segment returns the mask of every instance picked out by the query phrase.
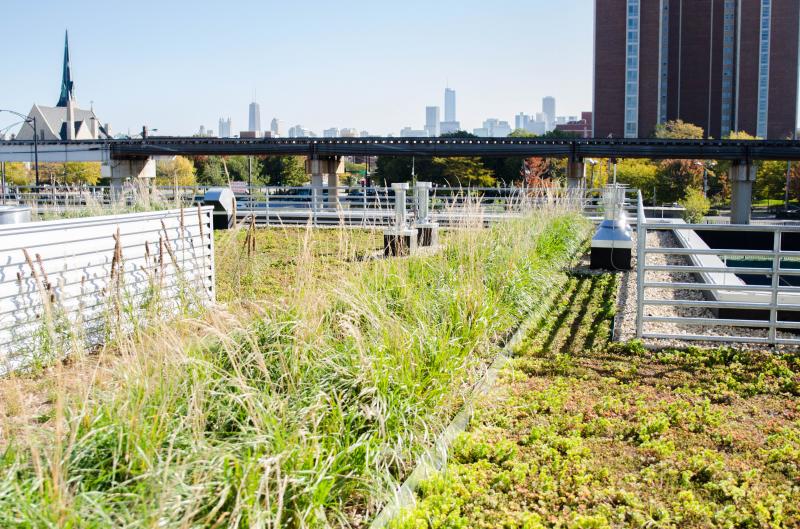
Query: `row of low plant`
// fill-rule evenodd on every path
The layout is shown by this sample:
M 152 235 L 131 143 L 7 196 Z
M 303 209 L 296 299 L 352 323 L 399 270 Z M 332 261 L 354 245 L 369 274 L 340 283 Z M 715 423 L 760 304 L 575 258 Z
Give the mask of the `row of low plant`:
M 561 309 L 531 333 L 504 374 L 495 392 L 478 408 L 468 430 L 456 440 L 449 468 L 421 485 L 416 506 L 405 511 L 390 524 L 393 528 L 483 527 L 534 528 L 556 527 L 575 528 L 799 527 L 800 518 L 800 356 L 763 352 L 687 349 L 650 353 L 637 344 L 610 344 L 608 339 L 613 315 L 614 280 L 608 275 L 573 279 L 561 298 Z
M 317 273 L 306 235 L 295 264 L 297 277 L 278 302 L 253 304 L 242 315 L 242 309 L 214 310 L 202 319 L 161 327 L 122 348 L 123 360 L 101 374 L 102 384 L 87 380 L 84 389 L 59 397 L 45 420 L 49 434 L 11 438 L 0 462 L 0 527 L 174 527 L 361 526 L 367 521 L 460 404 L 496 349 L 498 339 L 512 330 L 541 301 L 561 267 L 570 261 L 585 239 L 588 228 L 581 216 L 549 210 L 523 220 L 498 225 L 488 230 L 455 231 L 442 251 L 430 256 L 365 262 L 340 275 Z M 238 258 L 244 268 L 253 255 L 247 252 Z

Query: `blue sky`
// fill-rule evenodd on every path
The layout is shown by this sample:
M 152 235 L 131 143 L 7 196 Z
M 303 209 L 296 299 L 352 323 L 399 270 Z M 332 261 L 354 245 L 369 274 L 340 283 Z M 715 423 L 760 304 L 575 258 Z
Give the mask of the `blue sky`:
M 556 96 L 558 114 L 571 115 L 591 109 L 593 0 L 407 0 L 396 2 L 352 0 L 260 1 L 100 1 L 2 0 L 3 50 L 0 54 L 0 106 L 26 113 L 33 103 L 55 105 L 59 93 L 64 28 L 69 29 L 73 72 L 78 103 L 87 108 L 92 100 L 97 114 L 117 132 L 136 131 L 144 124 L 168 134 L 192 134 L 201 124 L 216 130 L 218 117 L 231 116 L 235 132 L 247 127 L 247 106 L 256 90 L 264 126 L 277 115 L 285 129 L 298 123 L 319 133 L 326 127 L 352 127 L 378 134 L 397 133 L 404 126 L 423 127 L 425 105 L 442 105 L 446 83 L 457 90 L 458 118 L 466 129 L 478 128 L 484 118 L 495 117 L 513 122 L 515 112 L 540 112 L 542 96 Z M 10 123 L 8 115 L 0 115 L 0 128 Z

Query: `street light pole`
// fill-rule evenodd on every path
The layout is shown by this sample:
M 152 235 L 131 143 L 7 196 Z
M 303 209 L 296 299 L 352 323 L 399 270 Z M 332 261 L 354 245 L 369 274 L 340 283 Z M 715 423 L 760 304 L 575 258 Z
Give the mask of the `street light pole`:
M 38 193 L 39 183 L 40 183 L 39 176 L 38 147 L 38 132 L 36 118 L 35 116 L 32 117 L 33 123 L 34 149 L 35 165 L 35 182 L 37 191 Z
M 0 109 L 0 112 L 7 112 L 23 118 L 24 122 L 32 126 L 33 130 L 34 150 L 34 158 L 35 168 L 36 184 L 37 192 L 39 185 L 39 174 L 38 151 L 38 130 L 36 118 L 35 116 L 29 116 L 7 109 Z

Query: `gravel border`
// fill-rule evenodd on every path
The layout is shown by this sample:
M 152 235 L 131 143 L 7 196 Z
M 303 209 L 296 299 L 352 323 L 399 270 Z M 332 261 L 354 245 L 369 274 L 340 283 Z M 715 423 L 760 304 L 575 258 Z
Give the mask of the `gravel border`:
M 633 244 L 633 270 L 623 272 L 617 293 L 617 311 L 614 324 L 614 339 L 618 341 L 627 341 L 636 338 L 637 294 L 637 245 Z M 668 334 L 703 334 L 721 336 L 731 336 L 768 337 L 768 329 L 740 327 L 685 325 L 661 322 L 646 322 L 645 332 Z M 706 347 L 714 347 L 727 346 L 740 349 L 758 349 L 773 348 L 767 345 L 738 342 L 717 342 L 711 341 L 647 339 L 642 341 L 646 347 L 654 349 L 673 348 L 681 348 L 689 346 Z M 715 317 L 710 309 L 693 307 L 657 306 L 647 305 L 645 312 L 645 316 L 711 318 Z M 647 289 L 647 299 L 705 300 L 703 291 L 697 290 Z M 677 237 L 670 231 L 662 230 L 652 230 L 647 233 L 647 247 L 680 248 Z M 671 282 L 696 283 L 697 279 L 694 274 L 684 273 L 648 271 L 647 280 L 651 282 Z M 689 257 L 660 254 L 651 254 L 647 264 L 658 265 L 690 265 Z M 797 334 L 779 331 L 778 336 L 782 338 L 798 339 Z M 797 346 L 780 345 L 773 347 L 777 350 L 797 351 Z

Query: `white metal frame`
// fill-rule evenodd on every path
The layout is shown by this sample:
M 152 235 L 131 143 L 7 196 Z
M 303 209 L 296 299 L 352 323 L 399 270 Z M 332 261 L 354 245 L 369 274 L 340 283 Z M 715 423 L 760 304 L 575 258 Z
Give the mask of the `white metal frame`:
M 800 345 L 800 335 L 796 338 L 779 337 L 778 331 L 800 329 L 800 322 L 779 320 L 780 312 L 800 312 L 800 287 L 781 285 L 781 277 L 800 276 L 800 270 L 782 267 L 782 258 L 800 258 L 800 252 L 780 250 L 783 233 L 800 233 L 800 226 L 774 225 L 719 225 L 654 222 L 647 220 L 640 194 L 637 209 L 637 297 L 636 336 L 640 339 L 654 339 L 782 345 Z M 657 248 L 647 246 L 647 232 L 652 230 L 685 231 L 720 230 L 740 233 L 769 232 L 773 233 L 773 246 L 771 250 L 714 249 L 702 248 Z M 646 316 L 644 308 L 648 306 L 662 306 L 715 309 L 748 309 L 769 312 L 769 318 L 762 320 L 673 316 Z M 771 260 L 770 268 L 713 266 L 703 265 L 700 261 L 703 256 L 732 257 L 761 257 Z M 681 326 L 714 328 L 728 327 L 726 335 L 697 332 L 683 334 L 649 332 L 646 324 L 658 322 L 676 324 Z M 647 291 L 654 289 L 703 291 L 708 299 L 699 300 L 659 299 L 647 299 Z M 648 272 L 695 273 L 702 282 L 652 281 L 647 279 Z M 685 256 L 692 262 L 686 265 L 656 265 L 647 263 L 647 257 L 654 254 Z M 738 279 L 735 274 L 753 274 L 770 276 L 770 285 L 749 285 Z M 767 336 L 754 336 L 747 329 L 767 329 Z M 720 277 L 732 277 L 734 281 L 720 280 Z

